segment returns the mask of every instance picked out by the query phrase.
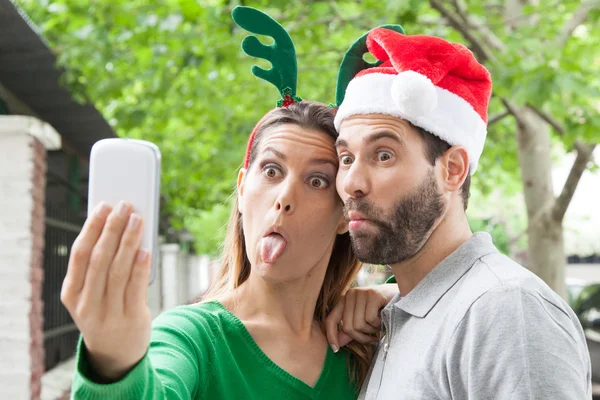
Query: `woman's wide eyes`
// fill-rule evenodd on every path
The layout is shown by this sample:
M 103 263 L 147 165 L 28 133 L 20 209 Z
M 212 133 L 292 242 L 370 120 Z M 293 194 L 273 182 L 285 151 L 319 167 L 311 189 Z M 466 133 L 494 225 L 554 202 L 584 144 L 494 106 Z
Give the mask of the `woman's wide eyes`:
M 320 189 L 327 188 L 330 184 L 329 180 L 324 177 L 318 176 L 311 176 L 306 182 L 310 184 L 314 188 Z M 283 174 L 280 168 L 273 166 L 265 166 L 262 171 L 264 176 L 270 179 L 280 178 Z
M 320 177 L 312 177 L 310 180 L 310 185 L 315 188 L 319 188 L 320 189 L 325 188 L 329 186 L 329 182 L 325 179 Z
M 280 169 L 273 166 L 268 166 L 264 168 L 263 169 L 263 173 L 266 177 L 271 178 L 275 178 L 281 176 L 282 174 Z

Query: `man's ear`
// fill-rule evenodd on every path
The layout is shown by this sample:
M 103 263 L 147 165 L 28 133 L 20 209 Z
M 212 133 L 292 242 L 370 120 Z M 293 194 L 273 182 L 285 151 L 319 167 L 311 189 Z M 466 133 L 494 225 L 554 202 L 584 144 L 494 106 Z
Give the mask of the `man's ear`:
M 445 152 L 440 159 L 442 163 L 442 184 L 446 190 L 452 192 L 460 190 L 469 173 L 469 156 L 465 146 L 453 146 Z
M 238 174 L 237 185 L 237 194 L 238 210 L 242 215 L 243 211 L 242 202 L 244 187 L 245 179 L 244 179 L 247 173 L 247 169 L 243 168 L 241 168 Z

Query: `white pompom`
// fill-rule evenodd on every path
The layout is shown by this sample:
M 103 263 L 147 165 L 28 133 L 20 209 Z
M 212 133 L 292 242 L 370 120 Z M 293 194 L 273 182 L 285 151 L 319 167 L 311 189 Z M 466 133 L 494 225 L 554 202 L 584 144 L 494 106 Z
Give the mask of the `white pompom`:
M 437 107 L 438 97 L 435 87 L 431 80 L 425 76 L 411 70 L 400 72 L 394 80 L 392 86 L 391 91 L 392 99 L 401 112 L 409 118 L 416 118 L 426 116 Z

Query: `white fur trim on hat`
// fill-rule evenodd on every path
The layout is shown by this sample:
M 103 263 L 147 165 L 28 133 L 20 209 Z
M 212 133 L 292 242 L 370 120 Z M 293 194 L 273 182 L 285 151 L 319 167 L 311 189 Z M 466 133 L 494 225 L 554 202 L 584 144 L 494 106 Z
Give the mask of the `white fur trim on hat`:
M 413 71 L 409 74 L 404 75 L 406 71 L 398 75 L 377 73 L 367 74 L 354 79 L 348 85 L 343 103 L 339 107 L 335 119 L 335 126 L 338 131 L 343 120 L 349 116 L 361 114 L 386 114 L 405 119 L 435 135 L 452 145 L 464 145 L 469 155 L 471 175 L 475 172 L 483 149 L 487 132 L 487 125 L 479 115 L 467 101 L 453 93 L 432 84 L 435 91 L 434 96 L 425 81 L 413 75 L 419 75 Z M 432 82 L 427 78 L 422 76 L 425 80 Z
M 427 115 L 436 108 L 438 100 L 437 92 L 433 83 L 430 79 L 423 75 L 410 70 L 400 72 L 393 80 L 391 91 L 392 98 L 395 104 L 404 115 L 423 116 Z

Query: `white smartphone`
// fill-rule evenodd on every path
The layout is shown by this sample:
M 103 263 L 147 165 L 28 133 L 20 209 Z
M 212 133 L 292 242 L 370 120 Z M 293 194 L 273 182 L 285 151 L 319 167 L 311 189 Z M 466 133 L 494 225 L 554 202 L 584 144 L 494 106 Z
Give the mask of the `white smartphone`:
M 152 262 L 150 284 L 154 281 L 157 269 L 158 255 L 158 233 L 161 153 L 156 145 L 147 141 L 119 138 L 100 140 L 93 145 L 90 158 L 88 205 L 88 215 L 101 202 L 105 202 L 113 207 L 121 201 L 126 201 L 132 204 L 135 212 L 143 216 L 144 230 L 141 248 L 152 253 Z

